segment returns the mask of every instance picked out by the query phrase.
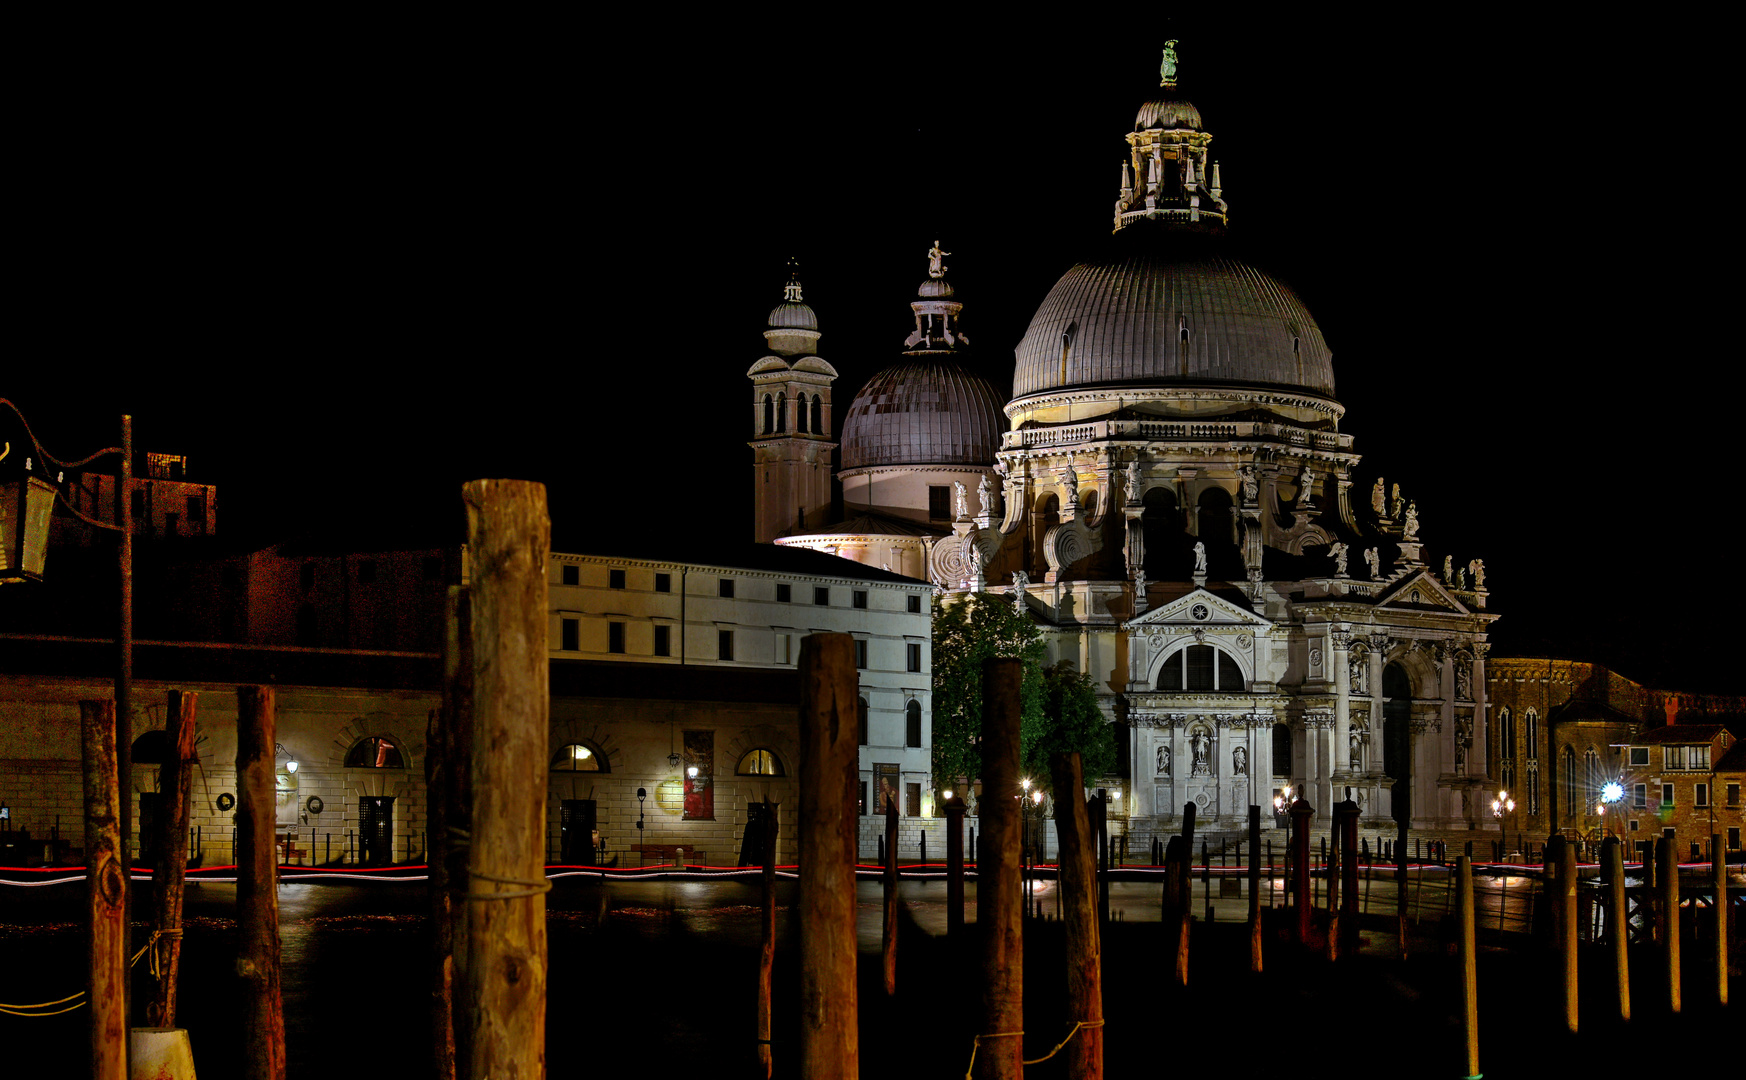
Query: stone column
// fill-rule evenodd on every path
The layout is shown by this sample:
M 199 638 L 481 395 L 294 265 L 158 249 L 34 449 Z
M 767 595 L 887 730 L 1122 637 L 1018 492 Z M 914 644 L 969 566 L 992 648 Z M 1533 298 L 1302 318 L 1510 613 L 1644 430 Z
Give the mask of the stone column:
M 1335 770 L 1343 774 L 1349 770 L 1350 692 L 1349 649 L 1352 639 L 1352 633 L 1342 626 L 1334 625 L 1329 627 L 1330 656 L 1334 669 L 1336 697 L 1334 717 L 1334 752 Z
M 1473 645 L 1475 658 L 1472 679 L 1474 710 L 1473 746 L 1469 749 L 1467 776 L 1483 778 L 1488 775 L 1489 747 L 1489 735 L 1490 731 L 1486 697 L 1485 659 L 1490 647 L 1487 643 L 1477 642 Z
M 1368 725 L 1370 738 L 1366 749 L 1367 773 L 1375 774 L 1381 771 L 1376 766 L 1381 744 L 1381 732 L 1383 721 L 1383 670 L 1388 652 L 1393 643 L 1387 635 L 1379 632 L 1370 636 L 1370 662 L 1369 687 L 1371 695 Z

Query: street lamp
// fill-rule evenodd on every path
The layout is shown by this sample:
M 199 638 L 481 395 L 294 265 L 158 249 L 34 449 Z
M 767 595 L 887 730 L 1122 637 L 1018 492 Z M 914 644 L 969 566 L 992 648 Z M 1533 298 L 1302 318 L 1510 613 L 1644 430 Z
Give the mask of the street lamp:
M 1491 802 L 1491 809 L 1494 819 L 1501 820 L 1506 813 L 1511 813 L 1515 810 L 1516 804 L 1506 790 L 1499 790 L 1497 797 Z M 1507 826 L 1500 826 L 1503 832 L 1503 846 L 1507 851 Z

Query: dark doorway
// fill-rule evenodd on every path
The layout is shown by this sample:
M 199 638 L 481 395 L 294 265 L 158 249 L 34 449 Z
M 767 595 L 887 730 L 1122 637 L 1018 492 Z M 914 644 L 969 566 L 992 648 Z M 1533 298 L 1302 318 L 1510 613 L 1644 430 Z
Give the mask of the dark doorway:
M 1198 504 L 1198 534 L 1207 551 L 1209 577 L 1215 580 L 1242 581 L 1246 575 L 1236 537 L 1237 514 L 1230 493 L 1219 487 L 1209 487 L 1201 492 Z
M 1412 759 L 1411 718 L 1411 684 L 1405 670 L 1397 663 L 1390 663 L 1383 670 L 1384 772 L 1394 780 L 1392 787 L 1392 818 L 1399 824 L 1410 826 L 1411 815 Z
M 392 864 L 393 814 L 394 797 L 363 797 L 360 801 L 358 837 L 358 859 L 361 865 L 384 866 Z
M 1193 567 L 1192 547 L 1193 538 L 1186 534 L 1186 520 L 1178 508 L 1174 494 L 1163 487 L 1154 487 L 1146 491 L 1143 500 L 1142 533 L 1143 539 L 1143 567 L 1148 579 L 1159 581 L 1186 581 Z
M 748 802 L 747 807 L 747 821 L 743 836 L 739 862 L 739 866 L 762 866 L 765 858 L 765 832 L 766 810 L 775 811 L 775 805 L 762 802 Z M 864 791 L 865 785 L 857 784 Z
M 164 795 L 160 792 L 139 792 L 138 797 L 138 808 L 137 821 L 140 865 L 156 868 L 158 864 L 158 854 L 157 847 L 161 817 L 164 811 Z
M 560 860 L 567 865 L 588 866 L 597 866 L 594 833 L 596 826 L 596 802 L 592 799 L 565 799 L 560 802 Z

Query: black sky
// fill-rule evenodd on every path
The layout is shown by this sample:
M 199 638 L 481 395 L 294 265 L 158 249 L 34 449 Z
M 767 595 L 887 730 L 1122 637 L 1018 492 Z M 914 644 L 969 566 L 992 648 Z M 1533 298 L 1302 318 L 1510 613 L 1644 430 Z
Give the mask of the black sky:
M 1183 88 L 1212 131 L 1240 252 L 1295 286 L 1328 339 L 1364 488 L 1379 471 L 1418 501 L 1430 560 L 1485 558 L 1500 651 L 1598 658 L 1635 678 L 1676 688 L 1746 691 L 1726 619 L 1725 462 L 1737 361 L 1720 328 L 1732 314 L 1737 221 L 1724 188 L 1719 28 L 1655 29 L 1448 8 L 1372 18 L 1252 12 L 1175 18 L 1089 7 L 997 21 L 865 11 L 833 30 L 825 9 L 774 9 L 716 21 L 373 28 L 302 26 L 140 52 L 68 38 L 46 48 L 13 145 L 26 196 L 16 203 L 14 336 L 0 392 L 22 404 L 51 450 L 66 457 L 109 441 L 116 413 L 134 412 L 140 445 L 190 452 L 196 475 L 221 483 L 220 526 L 253 537 L 387 525 L 413 535 L 453 528 L 456 485 L 487 474 L 546 482 L 559 550 L 662 529 L 737 538 L 750 536 L 748 368 L 790 255 L 797 257 L 838 381 L 838 416 L 863 380 L 897 356 L 930 240 L 943 241 L 982 373 L 1010 389 L 1012 349 L 1051 283 L 1106 232 L 1132 113 L 1154 91 L 1161 42 L 1179 38 Z

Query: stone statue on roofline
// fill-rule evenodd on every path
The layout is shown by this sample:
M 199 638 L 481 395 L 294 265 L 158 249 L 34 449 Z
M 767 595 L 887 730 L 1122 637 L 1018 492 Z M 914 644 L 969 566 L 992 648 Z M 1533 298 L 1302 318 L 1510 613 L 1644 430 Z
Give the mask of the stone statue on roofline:
M 1371 502 L 1373 511 L 1379 518 L 1385 516 L 1386 510 L 1385 484 L 1383 478 L 1379 477 L 1376 481 L 1371 494 Z
M 978 496 L 981 514 L 986 515 L 994 513 L 994 495 L 987 474 L 983 474 L 978 484 Z
M 1418 515 L 1416 509 L 1416 500 L 1409 503 L 1405 513 L 1405 522 L 1403 530 L 1403 538 L 1409 542 L 1415 540 L 1419 527 Z
M 952 481 L 955 492 L 955 516 L 957 520 L 963 520 L 969 516 L 967 498 L 967 487 L 960 481 Z
M 1240 471 L 1244 506 L 1253 506 L 1258 500 L 1258 481 L 1253 467 L 1249 465 L 1243 465 Z
M 1364 550 L 1364 557 L 1369 567 L 1370 576 L 1371 580 L 1380 580 L 1380 558 L 1378 549 L 1373 547 Z
M 1456 568 L 1452 584 L 1454 589 L 1459 591 L 1465 590 L 1466 586 L 1465 571 L 1460 568 Z
M 943 258 L 953 253 L 945 251 L 941 248 L 938 239 L 928 251 L 929 265 L 929 278 L 938 279 L 943 277 L 947 269 L 943 263 Z
M 1391 517 L 1398 520 L 1403 514 L 1403 499 L 1401 493 L 1399 484 L 1395 483 L 1392 487 L 1391 500 Z
M 1469 567 L 1473 577 L 1474 589 L 1484 588 L 1484 565 L 1483 560 L 1475 559 L 1470 562 Z
M 1310 505 L 1313 494 L 1314 475 L 1310 466 L 1306 463 L 1299 477 L 1299 490 L 1296 500 L 1296 506 L 1300 508 Z
M 1207 570 L 1207 556 L 1204 542 L 1196 541 L 1193 550 L 1195 559 L 1194 572 L 1198 574 L 1205 574 Z
M 1335 560 L 1335 576 L 1343 578 L 1348 576 L 1348 564 L 1349 548 L 1347 544 L 1341 542 L 1337 542 L 1329 546 L 1328 554 Z
M 1131 460 L 1126 467 L 1125 478 L 1125 499 L 1130 504 L 1139 503 L 1141 496 L 1142 477 L 1138 460 Z
M 1452 560 L 1452 556 L 1446 554 L 1443 563 L 1442 580 L 1447 584 L 1453 582 Z
M 1174 87 L 1176 83 L 1178 67 L 1178 57 L 1174 47 L 1178 39 L 1171 39 L 1166 42 L 1162 54 L 1160 69 L 1160 86 L 1165 87 Z

